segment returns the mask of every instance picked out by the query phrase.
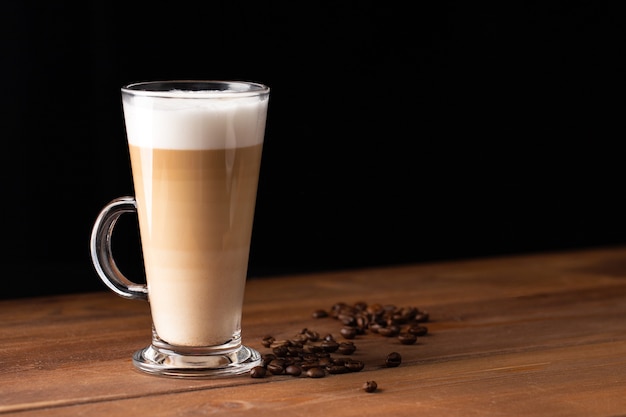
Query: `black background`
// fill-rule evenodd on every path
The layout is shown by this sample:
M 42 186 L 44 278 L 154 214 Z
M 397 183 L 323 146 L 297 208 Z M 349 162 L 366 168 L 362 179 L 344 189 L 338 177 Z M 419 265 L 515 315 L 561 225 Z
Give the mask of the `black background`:
M 259 2 L 243 5 L 230 2 L 127 2 L 121 5 L 106 1 L 40 1 L 2 2 L 0 17 L 2 60 L 2 242 L 2 298 L 105 289 L 90 265 L 88 242 L 92 224 L 103 204 L 118 196 L 133 193 L 118 89 L 129 82 L 164 79 L 231 79 L 263 82 L 272 88 L 249 269 L 249 278 L 334 269 L 626 244 L 625 206 L 623 202 L 624 32 L 620 14 L 606 2 L 583 1 L 421 2 Z M 140 282 L 143 273 L 135 220 L 129 215 L 120 221 L 113 246 L 122 271 Z

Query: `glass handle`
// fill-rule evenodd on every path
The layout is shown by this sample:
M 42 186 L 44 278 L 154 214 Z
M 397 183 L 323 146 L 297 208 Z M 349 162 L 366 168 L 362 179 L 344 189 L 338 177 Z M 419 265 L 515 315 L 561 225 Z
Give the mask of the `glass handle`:
M 147 286 L 142 284 L 137 284 L 131 281 L 122 274 L 114 261 L 111 246 L 113 230 L 117 221 L 122 214 L 127 213 L 136 212 L 136 201 L 133 197 L 125 196 L 113 200 L 106 205 L 101 211 L 94 224 L 91 235 L 90 247 L 92 262 L 101 280 L 112 290 L 119 295 L 125 298 L 148 300 L 148 294 Z

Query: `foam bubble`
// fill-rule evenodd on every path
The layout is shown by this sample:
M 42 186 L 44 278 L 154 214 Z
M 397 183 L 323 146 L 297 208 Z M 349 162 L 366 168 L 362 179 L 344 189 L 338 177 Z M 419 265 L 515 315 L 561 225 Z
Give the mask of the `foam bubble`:
M 269 95 L 239 97 L 235 94 L 217 94 L 207 99 L 207 91 L 190 99 L 188 91 L 170 91 L 167 98 L 133 95 L 123 95 L 124 115 L 128 140 L 130 144 L 141 147 L 179 150 L 224 149 L 256 145 L 263 142 L 266 115 Z

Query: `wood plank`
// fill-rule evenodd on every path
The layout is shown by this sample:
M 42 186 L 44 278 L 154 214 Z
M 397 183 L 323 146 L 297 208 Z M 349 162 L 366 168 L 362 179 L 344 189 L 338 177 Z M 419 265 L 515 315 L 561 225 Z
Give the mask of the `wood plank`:
M 310 314 L 317 308 L 328 308 L 336 302 L 376 302 L 423 308 L 430 313 L 429 334 L 412 347 L 377 335 L 357 336 L 355 357 L 366 362 L 363 372 L 313 379 L 276 376 L 260 379 L 241 377 L 210 380 L 180 380 L 148 376 L 133 370 L 129 355 L 149 342 L 150 317 L 146 303 L 121 299 L 111 292 L 3 301 L 0 306 L 0 414 L 31 415 L 164 415 L 226 411 L 236 415 L 271 410 L 294 415 L 323 415 L 339 408 L 342 415 L 390 414 L 414 415 L 417 410 L 434 415 L 521 415 L 617 415 L 626 411 L 626 323 L 626 247 L 596 250 L 415 265 L 249 280 L 243 322 L 244 342 L 266 353 L 260 339 L 267 334 L 288 338 L 305 327 L 338 336 L 339 323 L 332 319 L 313 319 Z M 390 351 L 402 352 L 403 365 L 389 370 L 381 365 Z M 362 392 L 359 386 L 367 379 L 375 379 L 382 389 L 373 395 Z

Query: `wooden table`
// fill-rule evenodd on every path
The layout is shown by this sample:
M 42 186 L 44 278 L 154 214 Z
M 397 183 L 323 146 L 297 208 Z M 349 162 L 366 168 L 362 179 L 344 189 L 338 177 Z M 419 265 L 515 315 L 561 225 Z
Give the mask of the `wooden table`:
M 149 342 L 151 322 L 147 303 L 122 299 L 110 292 L 11 300 L 0 302 L 0 415 L 33 416 L 185 416 L 223 414 L 231 415 L 340 416 L 478 416 L 626 416 L 626 248 L 608 248 L 564 253 L 542 254 L 312 274 L 248 280 L 243 320 L 243 342 L 266 354 L 261 341 L 266 334 L 288 339 L 305 328 L 340 337 L 338 320 L 312 318 L 312 312 L 319 308 L 328 309 L 337 302 L 365 302 L 417 307 L 430 313 L 429 332 L 414 345 L 402 345 L 396 339 L 368 333 L 353 340 L 358 350 L 351 356 L 366 363 L 363 371 L 317 379 L 275 375 L 260 379 L 243 376 L 225 379 L 187 380 L 148 376 L 132 368 L 131 353 Z M 397 369 L 383 366 L 385 356 L 393 350 L 402 354 L 403 362 Z M 365 393 L 360 386 L 369 379 L 377 382 L 379 389 L 374 393 Z

